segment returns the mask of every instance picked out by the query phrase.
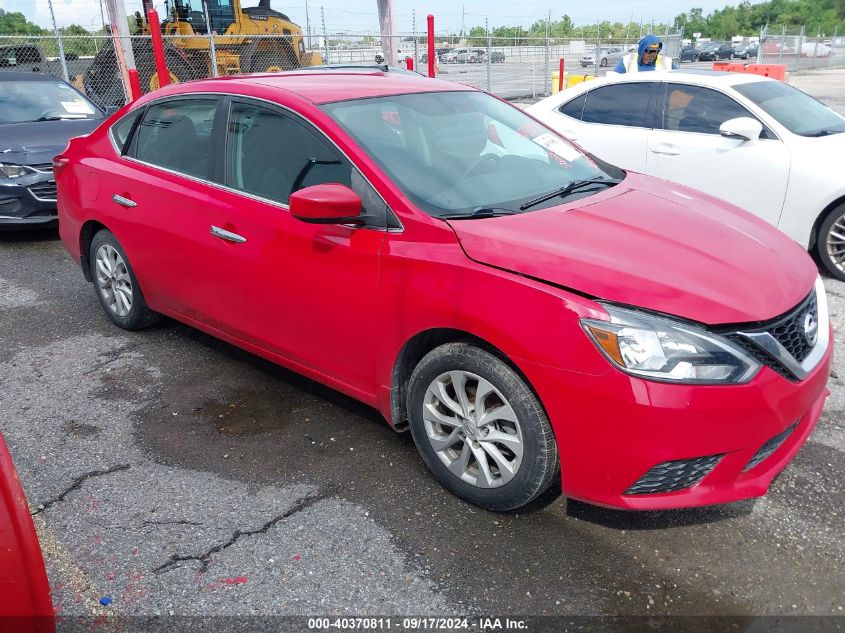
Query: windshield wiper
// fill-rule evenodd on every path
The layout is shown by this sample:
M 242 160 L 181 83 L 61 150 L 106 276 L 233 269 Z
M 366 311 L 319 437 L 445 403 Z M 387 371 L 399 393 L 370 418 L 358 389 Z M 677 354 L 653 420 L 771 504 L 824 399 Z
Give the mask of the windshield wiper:
M 503 216 L 516 214 L 519 211 L 511 209 L 498 207 L 478 207 L 467 213 L 458 213 L 439 216 L 443 219 L 461 219 L 482 218 Z
M 600 185 L 611 186 L 618 184 L 621 180 L 609 178 L 592 178 L 590 179 L 577 180 L 559 189 L 532 199 L 520 206 L 520 210 L 525 210 L 536 205 L 556 197 L 564 197 L 580 189 L 590 186 Z
M 823 129 L 806 135 L 809 137 L 820 137 L 840 133 L 844 130 L 835 130 Z
M 55 121 L 62 120 L 80 120 L 86 118 L 85 114 L 80 116 L 45 116 L 35 120 L 31 122 Z

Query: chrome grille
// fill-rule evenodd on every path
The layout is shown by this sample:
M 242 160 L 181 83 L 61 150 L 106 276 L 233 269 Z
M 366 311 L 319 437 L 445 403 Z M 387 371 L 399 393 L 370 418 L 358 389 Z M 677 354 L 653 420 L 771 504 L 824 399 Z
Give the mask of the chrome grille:
M 813 293 L 809 300 L 790 317 L 771 328 L 770 332 L 795 359 L 801 362 L 807 357 L 812 349 L 812 345 L 807 340 L 804 334 L 804 321 L 808 314 L 818 325 L 818 314 L 816 297 Z
M 33 196 L 42 201 L 56 201 L 57 197 L 57 185 L 53 180 L 48 182 L 44 182 L 31 185 L 28 189 Z
M 53 168 L 53 163 L 51 162 L 49 163 L 39 164 L 27 165 L 31 168 L 43 172 L 47 172 L 51 173 Z
M 797 381 L 806 378 L 824 356 L 829 344 L 829 319 L 824 289 L 821 281 L 817 280 L 815 289 L 801 303 L 786 314 L 761 324 L 757 323 L 746 329 L 726 331 L 722 331 L 723 335 L 739 346 L 760 363 L 770 368 L 791 381 Z

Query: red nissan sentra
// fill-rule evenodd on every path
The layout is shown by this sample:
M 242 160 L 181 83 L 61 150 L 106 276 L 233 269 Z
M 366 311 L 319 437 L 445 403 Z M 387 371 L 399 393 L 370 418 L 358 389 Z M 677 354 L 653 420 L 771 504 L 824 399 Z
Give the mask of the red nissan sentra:
M 610 166 L 583 152 L 520 110 L 492 96 L 461 85 L 391 72 L 326 70 L 198 81 L 159 90 L 126 107 L 88 137 L 75 139 L 55 161 L 62 240 L 94 286 L 105 313 L 124 330 L 140 329 L 167 315 L 376 406 L 396 430 L 410 430 L 426 466 L 449 491 L 489 510 L 514 510 L 532 501 L 560 477 L 565 496 L 616 508 L 655 509 L 721 503 L 765 494 L 772 479 L 797 453 L 821 415 L 831 361 L 832 338 L 823 284 L 805 250 L 760 219 L 701 192 Z

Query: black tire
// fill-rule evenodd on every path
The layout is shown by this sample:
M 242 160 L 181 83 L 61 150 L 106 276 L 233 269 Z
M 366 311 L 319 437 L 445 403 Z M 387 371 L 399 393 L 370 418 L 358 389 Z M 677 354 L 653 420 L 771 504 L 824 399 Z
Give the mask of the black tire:
M 548 418 L 540 402 L 525 382 L 514 370 L 491 353 L 469 344 L 451 343 L 440 346 L 428 353 L 415 368 L 410 379 L 407 402 L 411 432 L 422 459 L 437 480 L 454 494 L 474 504 L 491 511 L 509 511 L 525 506 L 545 492 L 559 475 L 560 468 L 557 447 Z M 505 404 L 509 404 L 518 422 L 514 427 L 521 435 L 522 456 L 513 478 L 497 487 L 479 487 L 452 473 L 432 446 L 423 416 L 428 387 L 439 377 L 450 371 L 469 372 L 487 381 L 503 396 Z M 478 442 L 459 440 L 462 450 L 465 443 L 470 443 L 483 455 Z M 488 461 L 488 468 L 502 474 L 496 466 Z M 496 403 L 501 403 L 497 395 L 492 394 L 494 409 Z M 474 467 L 480 472 L 477 459 Z M 471 388 L 471 379 L 466 384 Z M 490 398 L 484 400 L 486 406 Z
M 845 272 L 836 265 L 828 248 L 828 239 L 832 228 L 834 224 L 845 216 L 845 204 L 840 204 L 829 212 L 820 226 L 814 249 L 814 254 L 825 271 L 837 279 L 845 281 Z M 843 253 L 843 260 L 842 264 L 845 268 L 845 253 Z
M 608 64 L 608 60 L 605 58 L 603 58 L 600 63 L 600 66 L 603 67 L 607 67 Z
M 265 49 L 257 50 L 251 57 L 249 65 L 249 72 L 277 72 L 295 69 L 299 67 L 299 60 L 288 42 L 274 42 L 269 49 Z
M 98 232 L 92 240 L 89 251 L 89 263 L 91 276 L 100 305 L 114 324 L 126 330 L 135 330 L 150 326 L 158 322 L 162 319 L 161 315 L 149 309 L 145 301 L 138 281 L 122 247 L 111 232 L 105 229 Z M 108 247 L 116 251 L 125 267 L 125 272 L 128 277 L 131 306 L 126 315 L 120 315 L 109 303 L 108 292 L 101 281 L 102 275 L 98 272 L 97 255 L 100 248 Z

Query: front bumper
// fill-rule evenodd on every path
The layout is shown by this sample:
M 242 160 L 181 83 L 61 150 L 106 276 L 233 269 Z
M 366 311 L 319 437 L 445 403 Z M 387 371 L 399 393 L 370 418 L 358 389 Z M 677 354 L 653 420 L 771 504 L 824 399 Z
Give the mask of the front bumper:
M 50 227 L 58 225 L 58 215 L 56 207 L 56 187 L 52 172 L 40 172 L 12 180 L 0 180 L 0 230 L 12 228 Z
M 791 461 L 815 427 L 829 392 L 826 386 L 832 361 L 832 339 L 824 358 L 806 379 L 794 384 L 765 366 L 749 384 L 726 386 L 697 386 L 668 384 L 642 380 L 612 369 L 598 377 L 528 364 L 523 368 L 545 406 L 555 433 L 561 460 L 562 489 L 567 497 L 618 509 L 670 509 L 730 502 L 765 495 L 773 478 Z M 678 479 L 684 487 L 666 492 L 648 493 L 648 486 L 633 487 L 639 482 L 653 482 L 652 473 L 664 476 L 679 463 L 686 464 L 680 476 L 691 475 L 689 480 Z

